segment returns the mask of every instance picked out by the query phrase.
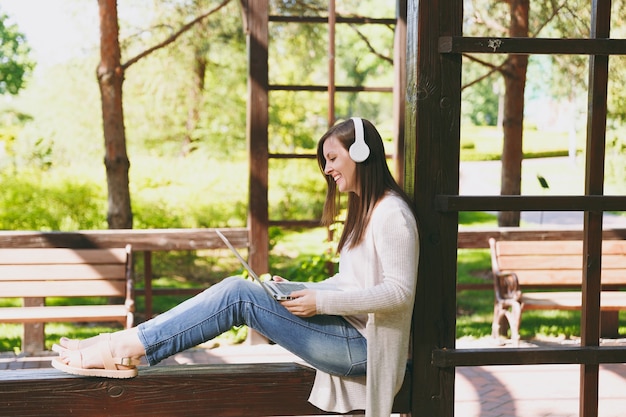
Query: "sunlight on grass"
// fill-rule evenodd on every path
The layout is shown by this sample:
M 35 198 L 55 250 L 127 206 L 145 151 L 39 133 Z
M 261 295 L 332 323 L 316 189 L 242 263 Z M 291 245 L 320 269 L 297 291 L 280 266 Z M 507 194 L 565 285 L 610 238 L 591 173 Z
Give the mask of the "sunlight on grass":
M 494 126 L 479 126 L 463 125 L 461 131 L 461 160 L 473 161 L 480 160 L 499 160 L 502 153 L 503 139 L 502 128 Z M 538 157 L 561 156 L 567 156 L 570 145 L 570 139 L 567 132 L 555 132 L 532 129 L 527 127 L 524 131 L 523 142 L 523 150 L 525 158 Z M 584 137 L 581 133 L 576 139 L 576 147 L 579 152 L 584 148 Z

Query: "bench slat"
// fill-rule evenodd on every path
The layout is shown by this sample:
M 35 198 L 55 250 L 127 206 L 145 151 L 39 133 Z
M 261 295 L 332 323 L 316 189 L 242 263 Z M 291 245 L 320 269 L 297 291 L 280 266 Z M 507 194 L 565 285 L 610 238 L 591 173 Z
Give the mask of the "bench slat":
M 525 292 L 522 296 L 521 300 L 524 304 L 524 309 L 549 310 L 559 309 L 560 310 L 580 310 L 582 306 L 582 292 Z M 614 291 L 605 291 L 601 293 L 601 310 L 610 311 L 626 310 L 626 292 Z
M 39 264 L 90 264 L 113 263 L 125 263 L 127 255 L 125 249 L 121 248 L 99 249 L 75 249 L 53 248 L 13 248 L 0 250 L 0 265 L 5 264 L 11 265 L 20 264 L 26 265 Z
M 581 271 L 583 266 L 583 260 L 581 255 L 560 255 L 552 254 L 548 255 L 541 253 L 540 254 L 520 256 L 502 255 L 498 255 L 498 264 L 501 271 L 540 270 L 574 270 Z M 602 269 L 626 269 L 626 256 L 622 255 L 603 255 L 602 260 Z
M 126 281 L 121 279 L 116 280 L 99 280 L 77 281 L 39 281 L 7 282 L 0 282 L 0 293 L 2 297 L 12 298 L 19 297 L 54 297 L 101 296 L 111 297 L 122 296 L 126 296 Z
M 583 241 L 497 241 L 496 244 L 497 251 L 499 255 L 511 255 L 515 254 L 520 255 L 541 253 L 547 255 L 553 254 L 560 255 L 578 255 L 582 254 L 583 246 Z M 626 242 L 621 240 L 608 240 L 603 242 L 603 254 L 626 254 Z
M 516 271 L 520 285 L 524 288 L 554 287 L 563 286 L 574 287 L 582 285 L 582 271 L 579 269 L 575 271 L 571 270 L 566 270 L 524 271 L 525 270 Z M 626 286 L 626 269 L 620 270 L 603 270 L 601 280 L 602 284 L 606 286 Z
M 77 280 L 119 278 L 125 276 L 126 264 L 104 264 L 92 265 L 70 264 L 68 265 L 0 265 L 0 283 L 4 281 L 52 280 Z
M 129 310 L 125 305 L 82 305 L 80 306 L 56 306 L 34 307 L 14 307 L 0 308 L 0 322 L 13 323 L 59 322 L 105 321 L 117 321 L 125 323 Z

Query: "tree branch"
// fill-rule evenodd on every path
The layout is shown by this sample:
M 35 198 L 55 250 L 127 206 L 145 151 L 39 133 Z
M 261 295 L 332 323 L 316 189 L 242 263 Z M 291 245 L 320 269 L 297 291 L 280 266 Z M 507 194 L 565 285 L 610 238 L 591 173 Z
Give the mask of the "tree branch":
M 184 33 L 207 17 L 216 12 L 228 4 L 232 0 L 225 0 L 213 9 L 189 22 L 180 28 L 179 30 L 163 41 L 148 49 L 140 53 L 123 64 L 121 66 L 123 71 L 132 65 L 153 52 L 166 46 L 173 42 Z
M 365 43 L 370 52 L 381 59 L 388 62 L 388 63 L 393 64 L 393 58 L 391 58 L 380 53 L 374 48 L 367 37 L 361 32 L 356 28 L 356 26 L 351 24 L 350 26 Z
M 561 4 L 559 5 L 554 4 L 554 2 L 552 2 L 552 12 L 550 16 L 544 20 L 542 24 L 539 25 L 534 34 L 533 34 L 529 37 L 537 37 L 541 30 L 549 24 L 552 20 L 557 18 L 559 13 L 562 9 L 567 7 L 567 5 L 566 0 Z
M 501 65 L 495 65 L 485 61 L 479 59 L 471 55 L 467 54 L 463 54 L 464 57 L 486 67 L 490 69 L 488 72 L 467 84 L 462 86 L 461 89 L 463 90 L 472 86 L 487 78 L 493 74 L 497 72 L 502 74 L 506 74 L 504 68 L 507 62 L 506 59 Z

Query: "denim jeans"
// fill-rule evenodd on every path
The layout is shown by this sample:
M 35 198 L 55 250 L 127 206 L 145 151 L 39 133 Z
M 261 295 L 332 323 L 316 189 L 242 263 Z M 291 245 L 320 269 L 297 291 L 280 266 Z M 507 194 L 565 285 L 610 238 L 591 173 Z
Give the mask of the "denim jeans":
M 360 376 L 365 374 L 367 342 L 361 334 L 341 316 L 319 315 L 308 318 L 303 318 L 293 315 L 278 302 L 271 298 L 259 285 L 238 277 L 229 277 L 192 298 L 138 326 L 140 339 L 145 348 L 148 362 L 153 365 L 174 354 L 212 339 L 235 326 L 246 325 L 293 353 L 315 368 L 330 374 L 345 376 Z

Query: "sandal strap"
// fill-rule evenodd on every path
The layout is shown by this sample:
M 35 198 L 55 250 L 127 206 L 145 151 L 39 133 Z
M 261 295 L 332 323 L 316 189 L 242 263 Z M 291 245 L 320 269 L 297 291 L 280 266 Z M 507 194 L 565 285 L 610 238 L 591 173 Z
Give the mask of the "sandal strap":
M 118 365 L 129 367 L 134 367 L 140 364 L 140 360 L 138 358 L 128 357 L 113 357 L 111 351 L 110 341 L 104 341 L 99 344 L 99 348 L 101 356 L 102 361 L 105 369 L 110 370 L 118 370 Z
M 128 367 L 134 367 L 140 365 L 141 361 L 139 358 L 131 357 L 123 357 L 121 358 L 113 358 L 116 364 Z

